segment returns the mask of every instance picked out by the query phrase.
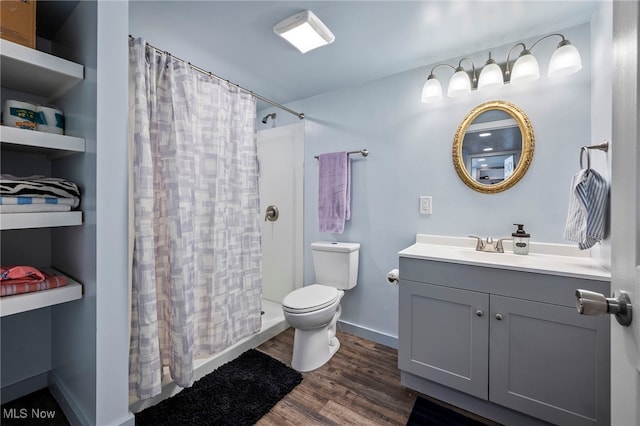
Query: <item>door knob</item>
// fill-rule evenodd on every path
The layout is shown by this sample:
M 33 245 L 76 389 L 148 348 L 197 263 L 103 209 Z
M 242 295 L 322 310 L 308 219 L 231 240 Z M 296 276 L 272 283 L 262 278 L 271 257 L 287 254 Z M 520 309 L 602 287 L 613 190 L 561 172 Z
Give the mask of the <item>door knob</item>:
M 575 294 L 577 299 L 576 304 L 576 308 L 580 314 L 587 315 L 614 314 L 619 324 L 626 326 L 630 325 L 632 321 L 632 307 L 630 299 L 626 292 L 620 291 L 612 298 L 608 298 L 602 294 L 586 290 L 577 289 Z
M 266 208 L 265 217 L 265 221 L 275 221 L 278 219 L 279 215 L 279 211 L 276 205 L 270 205 Z

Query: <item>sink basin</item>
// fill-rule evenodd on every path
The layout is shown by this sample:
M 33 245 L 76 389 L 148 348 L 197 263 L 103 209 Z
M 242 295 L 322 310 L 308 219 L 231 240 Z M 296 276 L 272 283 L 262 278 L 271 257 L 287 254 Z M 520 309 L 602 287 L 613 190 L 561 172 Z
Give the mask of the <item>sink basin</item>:
M 460 256 L 466 259 L 479 261 L 483 262 L 500 263 L 527 264 L 531 263 L 530 255 L 522 255 L 506 252 L 502 253 L 492 252 L 485 252 L 468 249 L 460 249 L 454 248 L 454 250 L 458 252 Z
M 468 238 L 435 236 L 417 234 L 416 243 L 399 252 L 399 256 L 412 258 L 489 267 L 550 274 L 571 277 L 605 280 L 610 280 L 610 272 L 586 253 L 578 250 L 577 246 L 542 243 L 531 243 L 531 250 L 528 255 L 519 255 L 511 252 L 510 246 L 505 247 L 505 253 L 475 251 L 475 242 Z

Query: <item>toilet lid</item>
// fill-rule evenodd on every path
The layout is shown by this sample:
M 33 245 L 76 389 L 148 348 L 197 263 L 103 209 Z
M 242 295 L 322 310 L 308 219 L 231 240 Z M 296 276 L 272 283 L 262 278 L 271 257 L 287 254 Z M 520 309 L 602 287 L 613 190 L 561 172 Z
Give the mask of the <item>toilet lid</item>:
M 296 290 L 286 295 L 282 303 L 283 307 L 287 310 L 303 313 L 318 310 L 330 305 L 337 299 L 339 292 L 337 288 L 317 284 L 313 284 Z

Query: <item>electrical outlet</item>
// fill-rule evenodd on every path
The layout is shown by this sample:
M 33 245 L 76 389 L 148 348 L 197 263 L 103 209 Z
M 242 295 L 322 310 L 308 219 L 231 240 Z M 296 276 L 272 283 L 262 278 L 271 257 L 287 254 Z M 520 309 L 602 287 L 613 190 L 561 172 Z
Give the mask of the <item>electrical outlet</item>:
M 432 197 L 430 196 L 421 196 L 419 197 L 420 203 L 420 214 L 431 214 L 432 212 Z

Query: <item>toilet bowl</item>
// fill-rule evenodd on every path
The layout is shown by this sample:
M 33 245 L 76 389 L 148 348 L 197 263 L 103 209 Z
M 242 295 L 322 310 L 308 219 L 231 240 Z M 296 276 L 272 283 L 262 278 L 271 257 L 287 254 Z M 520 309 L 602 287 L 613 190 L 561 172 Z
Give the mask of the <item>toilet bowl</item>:
M 295 329 L 293 353 L 291 366 L 298 371 L 305 372 L 317 369 L 329 361 L 339 348 L 340 344 L 336 336 L 336 324 L 342 313 L 340 302 L 346 290 L 353 288 L 357 283 L 359 243 L 316 242 L 311 244 L 317 283 L 293 291 L 284 297 L 282 307 L 285 319 Z
M 345 292 L 332 287 L 315 284 L 297 290 L 287 295 L 283 301 L 283 309 L 285 320 L 295 329 L 293 354 L 291 366 L 298 371 L 305 372 L 314 370 L 325 364 L 337 351 L 340 345 L 336 335 L 336 324 L 341 314 L 340 302 Z

